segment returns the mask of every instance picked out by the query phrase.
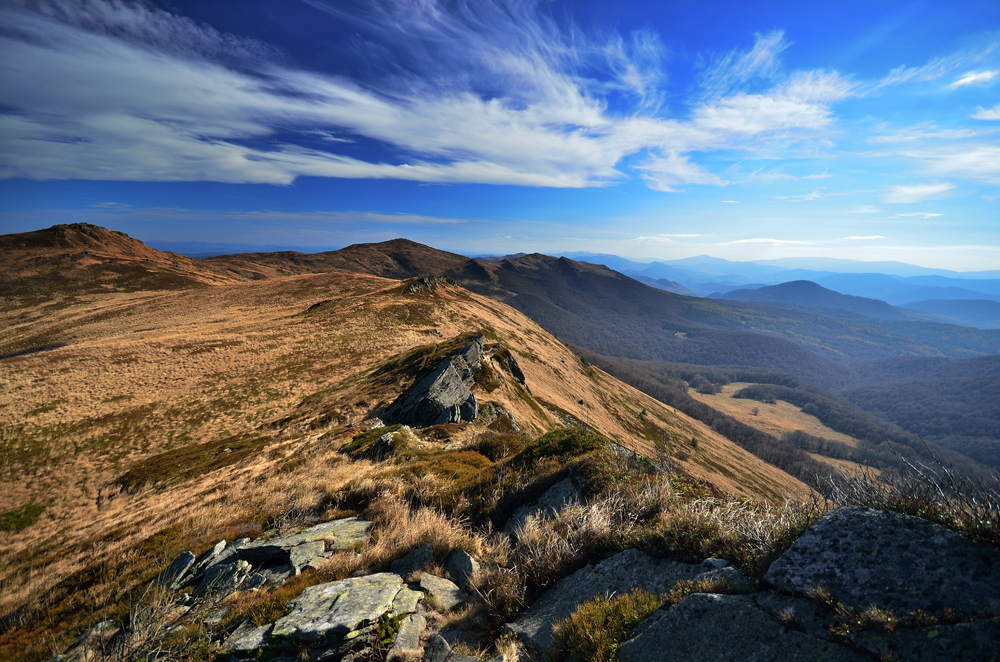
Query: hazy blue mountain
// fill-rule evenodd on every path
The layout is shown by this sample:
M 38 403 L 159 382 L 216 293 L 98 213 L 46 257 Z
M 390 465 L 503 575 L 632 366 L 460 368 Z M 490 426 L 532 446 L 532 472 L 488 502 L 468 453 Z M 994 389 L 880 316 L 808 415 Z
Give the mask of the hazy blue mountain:
M 841 293 L 880 299 L 894 305 L 902 305 L 910 302 L 934 299 L 948 300 L 965 299 L 987 299 L 1000 301 L 1000 296 L 975 289 L 980 281 L 988 284 L 985 289 L 990 289 L 989 280 L 985 281 L 947 279 L 948 281 L 962 283 L 962 287 L 945 287 L 926 285 L 915 283 L 910 279 L 875 273 L 866 274 L 839 274 L 823 276 L 815 280 L 818 284 Z
M 144 242 L 149 246 L 164 251 L 169 251 L 195 259 L 201 259 L 213 256 L 265 252 L 282 252 L 293 251 L 301 253 L 317 253 L 326 251 L 335 250 L 340 247 L 314 247 L 271 245 L 256 245 L 233 243 L 218 243 L 194 241 L 161 241 L 152 240 Z
M 881 300 L 847 295 L 828 289 L 808 280 L 799 280 L 752 290 L 742 289 L 728 292 L 714 298 L 736 301 L 749 301 L 787 305 L 794 305 L 843 310 L 874 319 L 885 320 L 901 320 L 907 318 L 906 314 Z
M 1000 329 L 1000 302 L 989 300 L 980 299 L 976 300 L 927 300 L 908 303 L 903 308 L 912 309 L 931 314 L 944 318 L 949 322 L 981 329 Z
M 696 293 L 680 284 L 674 281 L 666 279 L 656 279 L 650 278 L 641 274 L 635 274 L 632 277 L 641 282 L 661 290 L 681 294 L 694 296 Z

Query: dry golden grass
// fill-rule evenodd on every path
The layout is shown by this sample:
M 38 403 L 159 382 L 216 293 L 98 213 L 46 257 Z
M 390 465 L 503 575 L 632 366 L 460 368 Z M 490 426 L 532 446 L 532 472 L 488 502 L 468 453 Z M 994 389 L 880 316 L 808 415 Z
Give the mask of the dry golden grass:
M 658 447 L 689 455 L 676 466 L 731 492 L 778 501 L 808 494 L 808 488 L 693 420 L 586 365 L 557 340 L 515 310 L 456 287 L 428 296 L 405 296 L 398 281 L 347 273 L 328 273 L 165 292 L 90 294 L 76 300 L 0 308 L 0 352 L 42 342 L 66 342 L 66 347 L 3 360 L 0 387 L 0 514 L 32 503 L 46 505 L 37 522 L 20 532 L 0 532 L 0 616 L 17 612 L 20 623 L 35 610 L 85 614 L 110 603 L 122 584 L 149 576 L 185 547 L 200 552 L 222 537 L 254 536 L 281 512 L 319 508 L 349 482 L 373 474 L 370 462 L 347 462 L 335 452 L 367 417 L 397 396 L 407 380 L 379 386 L 369 375 L 376 366 L 416 347 L 479 332 L 513 351 L 526 376 L 527 389 L 510 378 L 490 393 L 476 392 L 481 402 L 495 402 L 510 410 L 523 429 L 535 436 L 577 420 L 647 457 L 656 457 Z M 442 448 L 444 441 L 471 442 L 483 431 L 480 424 L 458 426 L 446 440 L 420 436 L 424 449 Z M 417 488 L 429 494 L 443 486 L 441 477 L 428 476 Z M 0 652 L 14 650 L 23 640 L 0 634 Z M 89 581 L 96 567 L 121 579 Z M 374 563 L 385 554 L 372 550 L 369 560 Z M 502 366 L 487 359 L 495 371 L 506 375 Z M 407 541 L 386 542 L 394 550 Z M 458 542 L 435 542 L 439 549 Z M 698 449 L 685 445 L 695 436 Z

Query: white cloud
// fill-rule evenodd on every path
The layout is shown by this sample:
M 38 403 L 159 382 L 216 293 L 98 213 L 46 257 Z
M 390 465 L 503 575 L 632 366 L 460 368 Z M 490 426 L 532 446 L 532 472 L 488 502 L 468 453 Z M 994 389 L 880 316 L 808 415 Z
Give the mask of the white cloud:
M 810 201 L 824 199 L 824 195 L 820 189 L 816 189 L 811 192 L 806 194 L 783 196 L 770 196 L 774 199 L 783 200 L 806 201 Z
M 739 204 L 739 201 L 735 200 L 722 200 L 719 202 L 723 203 L 732 204 Z
M 872 136 L 869 141 L 873 143 L 900 143 L 931 139 L 954 140 L 971 138 L 977 136 L 977 131 L 970 129 L 943 129 L 930 125 L 923 125 L 904 129 L 888 134 Z
M 1000 104 L 990 109 L 986 109 L 979 107 L 976 113 L 971 116 L 973 119 L 988 120 L 1000 120 Z
M 850 213 L 859 214 L 872 214 L 879 213 L 882 211 L 880 209 L 873 206 L 863 206 L 850 210 L 849 214 Z
M 298 69 L 261 43 L 225 34 L 163 10 L 111 0 L 93 0 L 85 4 L 41 0 L 30 7 L 0 5 L 0 85 L 6 110 L 0 115 L 0 177 L 291 184 L 298 176 L 404 179 L 430 183 L 467 182 L 557 187 L 601 186 L 624 178 L 620 163 L 629 155 L 648 154 L 637 169 L 651 188 L 669 192 L 685 185 L 724 185 L 729 182 L 695 162 L 695 155 L 704 151 L 757 149 L 771 141 L 783 147 L 797 140 L 820 139 L 834 121 L 829 105 L 852 94 L 853 84 L 833 72 L 797 72 L 765 93 L 718 95 L 692 110 L 690 120 L 666 119 L 655 113 L 661 102 L 664 48 L 648 30 L 596 40 L 572 28 L 559 28 L 534 2 L 512 3 L 485 0 L 455 8 L 431 2 L 308 3 L 351 23 L 386 47 L 386 75 L 360 84 L 342 77 Z M 775 80 L 779 71 L 774 59 L 787 45 L 779 32 L 759 38 L 751 51 L 722 58 L 705 71 L 708 86 L 723 91 L 735 80 Z M 363 137 L 383 147 L 378 163 L 362 159 L 363 150 L 342 151 Z M 626 92 L 634 102 L 626 113 L 609 112 L 609 91 Z M 312 147 L 299 145 L 305 135 Z
M 913 212 L 911 213 L 898 213 L 888 217 L 892 219 L 899 218 L 905 218 L 914 217 L 926 219 L 935 218 L 944 215 L 939 213 Z
M 727 242 L 729 244 L 758 244 L 779 246 L 788 245 L 807 245 L 815 243 L 811 241 L 789 240 L 783 240 L 772 238 L 752 238 L 750 239 L 744 239 Z
M 783 31 L 774 31 L 765 35 L 756 34 L 754 46 L 748 50 L 734 50 L 724 55 L 717 56 L 705 69 L 701 77 L 703 91 L 703 99 L 716 99 L 738 91 L 748 83 L 756 79 L 773 80 L 780 70 L 779 54 L 791 45 L 785 40 Z
M 923 161 L 923 170 L 927 175 L 943 177 L 961 177 L 989 184 L 1000 185 L 1000 145 L 989 143 L 963 143 L 949 148 L 923 152 L 915 152 L 907 155 Z
M 833 177 L 833 175 L 829 174 L 827 170 L 825 170 L 821 173 L 815 173 L 802 177 L 805 179 L 824 179 Z
M 844 237 L 843 240 L 855 241 L 858 240 L 874 240 L 887 239 L 887 236 L 877 235 L 871 235 L 867 236 L 852 236 Z
M 908 186 L 904 185 L 892 186 L 884 192 L 882 198 L 885 203 L 895 204 L 916 203 L 944 197 L 952 190 L 956 188 L 953 184 L 945 182 L 941 183 Z
M 953 89 L 958 87 L 987 82 L 991 80 L 1000 73 L 1000 71 L 980 71 L 978 72 L 969 72 L 948 86 Z

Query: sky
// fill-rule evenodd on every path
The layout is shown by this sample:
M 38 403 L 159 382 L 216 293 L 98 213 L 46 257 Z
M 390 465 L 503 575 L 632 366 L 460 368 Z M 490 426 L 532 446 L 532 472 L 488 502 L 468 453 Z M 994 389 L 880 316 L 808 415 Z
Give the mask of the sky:
M 782 2 L 575 0 L 176 0 L 170 3 L 117 0 L 0 0 L 0 232 L 22 232 L 69 222 L 93 222 L 147 241 L 190 241 L 327 248 L 404 237 L 466 255 L 589 251 L 642 259 L 673 259 L 705 254 L 737 261 L 809 256 L 904 262 L 959 271 L 1000 269 L 1000 3 L 995 0 Z

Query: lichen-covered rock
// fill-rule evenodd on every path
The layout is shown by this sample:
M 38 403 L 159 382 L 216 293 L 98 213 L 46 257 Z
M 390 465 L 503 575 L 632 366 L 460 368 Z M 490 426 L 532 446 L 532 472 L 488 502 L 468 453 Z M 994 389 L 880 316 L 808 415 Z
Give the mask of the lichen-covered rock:
M 420 578 L 420 587 L 431 596 L 440 608 L 442 612 L 450 610 L 465 603 L 465 597 L 457 585 L 449 580 L 424 572 Z
M 694 594 L 669 609 L 656 612 L 633 630 L 632 638 L 623 643 L 618 651 L 620 662 L 660 662 L 666 660 L 711 660 L 715 662 L 762 662 L 772 660 L 802 660 L 832 662 L 860 662 L 868 658 L 846 647 L 785 628 L 758 607 L 751 596 Z
M 401 558 L 393 561 L 390 566 L 392 572 L 402 575 L 407 575 L 416 571 L 421 570 L 433 561 L 433 552 L 430 543 L 424 543 Z
M 517 619 L 505 627 L 507 631 L 520 637 L 540 652 L 546 651 L 553 644 L 552 627 L 557 621 L 568 618 L 579 605 L 599 595 L 624 594 L 635 588 L 642 588 L 654 593 L 667 592 L 681 579 L 691 579 L 700 572 L 700 565 L 653 559 L 638 550 L 631 549 L 622 552 L 593 566 L 588 566 L 557 582 L 554 587 L 548 590 Z
M 275 622 L 271 637 L 279 637 L 302 643 L 315 643 L 327 639 L 342 640 L 377 622 L 380 616 L 391 610 L 395 598 L 402 588 L 402 579 L 395 573 L 378 573 L 371 575 L 348 579 L 306 588 L 300 596 L 289 603 L 293 610 L 287 615 Z
M 255 651 L 262 648 L 266 645 L 268 637 L 273 627 L 273 623 L 257 627 L 250 621 L 244 621 L 226 640 L 223 646 L 223 650 L 234 652 L 246 652 Z
M 421 426 L 428 426 L 474 420 L 478 413 L 478 403 L 471 391 L 475 375 L 481 368 L 483 338 L 478 338 L 467 346 L 441 362 L 434 371 L 420 380 L 393 402 L 383 414 L 385 420 Z
M 274 567 L 284 565 L 290 565 L 295 569 L 295 573 L 307 567 L 318 567 L 325 555 L 333 551 L 350 549 L 366 539 L 372 523 L 358 517 L 351 517 L 319 524 L 294 534 L 271 540 L 256 541 L 240 546 L 235 552 L 236 556 L 255 565 Z
M 1000 610 L 1000 552 L 991 546 L 974 542 L 962 535 L 917 517 L 845 506 L 827 513 L 771 565 L 764 579 L 778 588 L 803 594 L 822 586 L 839 602 L 860 610 L 875 605 L 897 611 L 923 610 L 938 615 L 948 608 L 960 613 L 976 613 L 983 609 Z
M 468 586 L 479 571 L 480 567 L 478 561 L 462 549 L 455 549 L 449 555 L 446 560 L 446 568 L 453 581 L 460 586 Z

